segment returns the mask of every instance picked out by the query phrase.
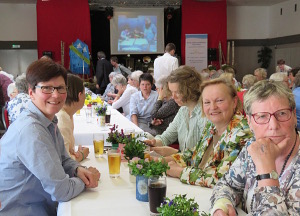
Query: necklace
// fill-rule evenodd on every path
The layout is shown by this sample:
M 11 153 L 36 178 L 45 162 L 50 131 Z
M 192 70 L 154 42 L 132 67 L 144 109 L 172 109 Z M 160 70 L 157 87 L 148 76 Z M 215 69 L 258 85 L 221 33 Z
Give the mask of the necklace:
M 287 156 L 284 162 L 282 169 L 280 173 L 279 178 L 281 177 L 284 171 L 286 165 L 295 147 L 298 135 L 296 131 L 296 138 L 293 146 L 291 150 Z M 250 208 L 251 206 L 251 211 L 253 210 L 254 194 L 254 192 L 251 200 Z M 258 186 L 258 182 L 256 179 L 256 187 Z

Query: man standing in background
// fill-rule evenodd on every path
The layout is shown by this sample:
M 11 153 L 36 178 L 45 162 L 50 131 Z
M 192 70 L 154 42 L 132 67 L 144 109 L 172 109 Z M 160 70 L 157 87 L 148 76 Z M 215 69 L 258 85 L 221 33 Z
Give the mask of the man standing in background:
M 120 64 L 118 64 L 118 58 L 116 56 L 112 56 L 110 59 L 110 61 L 113 67 L 113 71 L 119 73 L 121 73 L 126 79 L 131 73 L 131 71 L 127 68 L 124 66 Z
M 96 73 L 97 82 L 96 87 L 96 93 L 99 94 L 103 94 L 106 88 L 106 87 L 109 83 L 109 75 L 113 70 L 113 68 L 111 64 L 108 60 L 105 59 L 106 57 L 105 53 L 101 51 L 100 50 L 97 54 L 98 62 L 97 60 Z
M 154 78 L 157 82 L 161 76 L 167 76 L 174 70 L 178 68 L 178 59 L 175 57 L 174 57 L 176 49 L 176 46 L 172 43 L 168 43 L 166 46 L 164 55 L 159 57 L 155 59 L 154 64 Z

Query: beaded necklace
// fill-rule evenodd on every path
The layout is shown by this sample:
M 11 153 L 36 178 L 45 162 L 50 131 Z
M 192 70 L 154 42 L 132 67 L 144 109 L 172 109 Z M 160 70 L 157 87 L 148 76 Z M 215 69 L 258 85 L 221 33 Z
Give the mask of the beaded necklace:
M 293 147 L 287 156 L 284 162 L 282 169 L 280 173 L 279 178 L 281 177 L 284 171 L 286 165 L 295 147 L 298 135 L 296 131 L 296 137 Z M 253 205 L 254 197 L 254 193 L 251 200 L 251 201 L 250 207 L 252 212 L 253 209 Z M 258 182 L 256 179 L 256 187 L 258 186 Z

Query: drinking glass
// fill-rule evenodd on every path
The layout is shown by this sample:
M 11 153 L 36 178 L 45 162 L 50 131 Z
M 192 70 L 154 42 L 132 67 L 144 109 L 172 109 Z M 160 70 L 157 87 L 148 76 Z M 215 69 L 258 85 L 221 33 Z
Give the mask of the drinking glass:
M 106 113 L 105 118 L 105 122 L 106 124 L 110 124 L 111 118 L 111 110 L 107 110 Z
M 88 123 L 92 123 L 92 107 L 87 107 L 85 111 L 86 115 L 86 122 Z
M 120 170 L 121 158 L 121 154 L 119 149 L 110 149 L 108 152 L 108 160 L 109 170 L 109 174 L 111 178 L 118 178 L 120 175 Z
M 135 136 L 135 129 L 131 128 L 127 128 L 124 130 L 124 134 L 127 136 L 131 136 L 131 138 L 134 138 Z
M 148 145 L 144 151 L 144 159 L 148 158 L 150 161 L 150 145 L 149 147 Z
M 95 157 L 100 158 L 98 157 L 102 157 L 104 150 L 104 135 L 99 133 L 95 133 L 94 135 L 93 133 L 93 137 L 94 149 Z
M 166 197 L 166 190 L 167 186 L 166 181 L 166 177 L 164 176 L 158 177 L 160 176 L 153 176 L 148 178 L 148 193 L 149 199 L 150 211 L 151 215 L 159 215 L 157 209 L 163 202 L 165 197 Z

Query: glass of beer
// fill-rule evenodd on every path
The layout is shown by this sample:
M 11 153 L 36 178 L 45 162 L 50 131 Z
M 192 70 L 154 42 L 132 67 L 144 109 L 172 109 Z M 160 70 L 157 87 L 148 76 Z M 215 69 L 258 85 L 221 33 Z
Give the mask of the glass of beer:
M 144 152 L 144 159 L 148 158 L 150 161 L 150 146 L 147 146 Z
M 164 176 L 158 177 L 160 176 L 150 176 L 148 180 L 148 191 L 150 210 L 151 214 L 149 215 L 159 215 L 158 210 L 157 212 L 157 207 L 159 207 L 164 200 L 164 197 L 166 197 L 166 190 L 167 186 L 166 181 L 166 177 Z
M 129 138 L 134 138 L 135 136 L 135 129 L 131 128 L 128 128 L 124 129 L 124 134 L 127 136 L 129 136 Z
M 104 135 L 99 133 L 95 133 L 94 135 L 93 133 L 93 139 L 94 149 L 95 157 L 100 158 L 98 157 L 102 157 L 104 150 Z
M 120 170 L 121 158 L 121 154 L 119 149 L 110 149 L 108 152 L 108 160 L 109 170 L 109 174 L 111 178 L 118 178 L 120 175 Z

